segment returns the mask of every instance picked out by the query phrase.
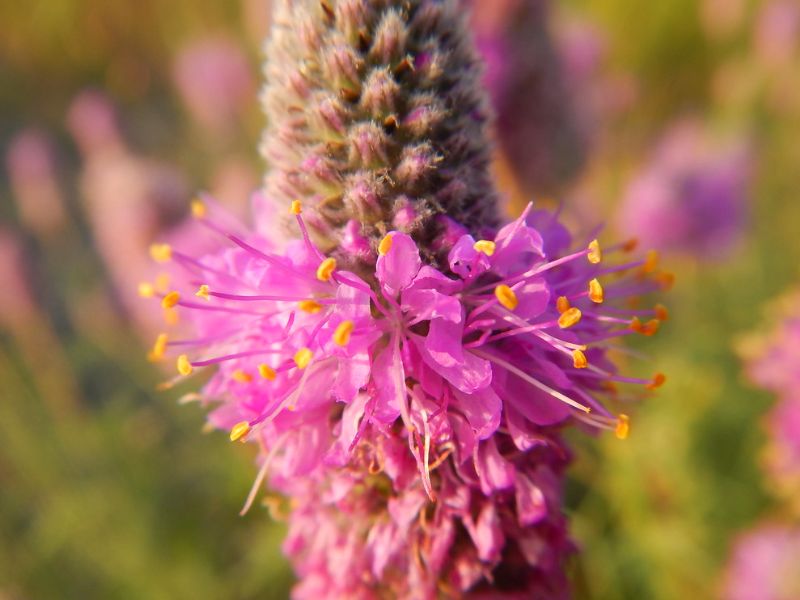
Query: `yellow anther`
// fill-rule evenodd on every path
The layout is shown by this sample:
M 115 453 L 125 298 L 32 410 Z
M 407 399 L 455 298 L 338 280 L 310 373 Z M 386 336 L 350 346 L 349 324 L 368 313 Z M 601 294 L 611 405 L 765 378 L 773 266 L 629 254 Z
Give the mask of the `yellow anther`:
M 250 425 L 247 421 L 243 421 L 238 423 L 231 429 L 230 436 L 230 440 L 233 442 L 240 441 L 244 442 L 251 429 Z
M 248 383 L 252 382 L 253 378 L 250 374 L 240 369 L 233 372 L 232 377 L 236 382 L 243 383 Z
M 161 244 L 152 244 L 150 247 L 150 255 L 153 260 L 157 262 L 168 262 L 172 257 L 172 247 L 168 244 L 165 243 Z
M 643 333 L 644 329 L 640 319 L 637 317 L 632 317 L 631 321 L 629 326 L 632 331 L 639 333 Z
M 323 306 L 318 302 L 314 300 L 303 300 L 298 303 L 298 307 L 303 311 L 312 314 L 318 313 L 322 310 Z
M 162 333 L 158 335 L 152 348 L 147 357 L 149 361 L 154 362 L 161 360 L 164 356 L 167 347 L 168 337 L 166 333 Z
M 393 241 L 393 236 L 390 234 L 384 237 L 381 241 L 378 246 L 378 251 L 381 256 L 386 256 L 391 249 Z
M 194 218 L 200 219 L 205 217 L 207 213 L 207 209 L 205 203 L 198 199 L 196 199 L 191 202 L 191 213 Z
M 169 274 L 165 273 L 161 273 L 156 277 L 155 284 L 155 290 L 160 293 L 165 293 L 169 288 L 170 278 Z
M 294 361 L 298 368 L 302 370 L 306 368 L 312 360 L 313 356 L 313 352 L 308 348 L 306 347 L 299 350 L 294 356 Z
M 657 304 L 654 308 L 655 313 L 656 317 L 659 321 L 665 321 L 669 320 L 669 311 L 665 306 L 661 304 Z
M 473 249 L 488 256 L 492 256 L 496 250 L 496 246 L 495 242 L 490 241 L 486 240 L 480 240 L 475 242 Z
M 645 261 L 642 267 L 642 271 L 647 274 L 654 272 L 658 266 L 660 258 L 660 256 L 657 250 L 649 250 L 646 255 Z
M 588 367 L 588 362 L 587 358 L 584 353 L 580 350 L 575 349 L 573 353 L 573 366 L 577 369 L 584 369 Z
M 639 241 L 637 238 L 632 238 L 622 243 L 622 250 L 625 252 L 632 252 L 638 247 Z
M 186 354 L 183 354 L 178 357 L 177 362 L 177 369 L 180 375 L 185 376 L 190 375 L 193 371 L 193 367 L 190 362 Z
M 570 308 L 561 315 L 558 320 L 558 324 L 560 328 L 565 329 L 571 327 L 575 325 L 581 320 L 582 314 L 580 310 L 575 307 Z
M 276 378 L 276 371 L 269 366 L 265 364 L 260 364 L 258 367 L 259 375 L 263 378 L 270 381 L 274 381 Z
M 302 205 L 301 201 L 297 200 L 295 200 L 291 202 L 290 212 L 295 215 L 300 215 L 302 212 Z
M 570 309 L 570 302 L 566 296 L 559 296 L 556 302 L 556 307 L 559 313 L 562 314 Z
M 665 271 L 657 274 L 655 278 L 658 283 L 663 290 L 666 291 L 670 290 L 673 286 L 675 282 L 675 276 L 673 273 Z
M 651 319 L 644 324 L 640 332 L 644 335 L 648 336 L 652 336 L 656 334 L 660 328 L 660 321 L 657 319 Z
M 178 311 L 174 308 L 167 308 L 163 310 L 163 317 L 166 324 L 172 326 L 177 325 L 180 319 Z
M 333 273 L 336 268 L 336 259 L 329 257 L 322 261 L 319 266 L 316 273 L 317 279 L 321 281 L 326 282 L 330 280 Z
M 604 292 L 603 288 L 598 279 L 594 278 L 589 283 L 589 297 L 591 301 L 598 304 L 603 303 L 604 299 Z
M 517 308 L 519 301 L 515 293 L 508 285 L 500 284 L 495 289 L 495 295 L 500 304 L 507 309 L 512 311 Z
M 195 296 L 203 299 L 207 301 L 210 299 L 209 292 L 209 286 L 203 283 L 195 294 Z
M 143 298 L 152 298 L 155 294 L 155 289 L 152 283 L 147 282 L 143 282 L 138 285 L 138 294 Z
M 662 373 L 656 373 L 650 383 L 646 384 L 646 389 L 650 390 L 654 390 L 659 388 L 665 384 L 666 380 L 666 376 Z
M 354 329 L 354 322 L 347 320 L 349 321 L 344 321 L 338 325 L 333 335 L 333 340 L 337 345 L 345 347 L 349 343 L 351 335 Z
M 180 300 L 180 294 L 176 291 L 172 291 L 165 295 L 162 301 L 162 307 L 166 309 L 174 308 L 178 304 Z
M 588 251 L 587 258 L 590 263 L 595 264 L 599 264 L 602 259 L 602 253 L 601 248 L 599 243 L 597 239 L 592 240 L 588 246 Z
M 630 430 L 630 420 L 628 416 L 624 414 L 620 414 L 617 419 L 615 430 L 615 436 L 620 440 L 624 440 L 628 437 Z

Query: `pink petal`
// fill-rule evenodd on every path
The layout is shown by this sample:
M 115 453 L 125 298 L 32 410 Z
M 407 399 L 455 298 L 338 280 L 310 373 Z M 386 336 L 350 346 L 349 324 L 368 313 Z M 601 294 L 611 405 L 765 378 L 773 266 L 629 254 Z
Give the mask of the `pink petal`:
M 516 500 L 518 519 L 521 526 L 527 526 L 532 525 L 542 520 L 547 514 L 547 506 L 544 494 L 541 489 L 528 478 L 524 474 L 518 473 L 516 479 Z
M 376 268 L 376 274 L 381 285 L 391 293 L 396 294 L 410 285 L 420 269 L 421 261 L 418 248 L 412 238 L 406 234 L 398 232 L 391 232 L 391 245 L 387 253 L 378 257 Z
M 486 562 L 493 562 L 499 559 L 505 540 L 494 503 L 487 502 L 479 514 L 477 523 L 473 523 L 471 518 L 464 518 L 464 524 L 477 549 L 479 560 Z
M 476 452 L 475 468 L 479 477 L 481 489 L 484 494 L 489 495 L 496 490 L 508 489 L 514 485 L 515 479 L 515 470 L 512 464 L 502 457 L 497 448 L 494 437 L 481 443 Z
M 458 402 L 458 408 L 464 414 L 478 439 L 485 439 L 494 433 L 499 425 L 502 409 L 502 401 L 490 385 L 470 394 L 465 394 L 457 390 L 452 390 Z

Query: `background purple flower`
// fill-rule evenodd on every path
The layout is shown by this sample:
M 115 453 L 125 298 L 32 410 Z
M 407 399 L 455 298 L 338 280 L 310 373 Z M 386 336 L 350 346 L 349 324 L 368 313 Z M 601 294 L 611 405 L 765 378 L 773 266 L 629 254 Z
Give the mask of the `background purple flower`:
M 520 194 L 522 203 L 533 194 L 549 194 L 560 190 L 577 172 L 582 165 L 585 140 L 578 126 L 573 105 L 574 98 L 568 94 L 562 71 L 562 61 L 550 30 L 550 3 L 546 0 L 462 0 L 472 9 L 471 24 L 477 46 L 486 64 L 484 78 L 495 112 L 494 133 L 504 161 L 508 166 Z
M 748 209 L 749 190 L 753 167 L 748 147 L 741 142 L 726 146 L 715 145 L 698 123 L 686 121 L 676 124 L 666 133 L 647 164 L 630 182 L 618 214 L 619 227 L 627 235 L 638 238 L 646 245 L 668 251 L 684 253 L 700 258 L 719 259 L 726 257 L 734 250 L 744 234 Z
M 38 235 L 47 237 L 56 234 L 63 228 L 66 217 L 63 192 L 59 183 L 54 145 L 48 134 L 36 129 L 27 129 L 17 134 L 10 143 L 6 151 L 5 160 L 13 195 L 17 205 L 19 217 L 25 226 Z
M 241 119 L 249 104 L 254 100 L 255 84 L 249 62 L 238 43 L 223 36 L 211 36 L 190 41 L 177 54 L 173 68 L 173 79 L 183 101 L 194 119 L 211 133 L 217 135 L 229 135 L 237 120 Z
M 750 379 L 760 387 L 774 393 L 777 400 L 765 419 L 767 442 L 763 457 L 763 463 L 769 487 L 795 514 L 800 515 L 800 312 L 797 307 L 799 293 L 794 292 L 785 295 L 770 305 L 770 331 L 753 334 L 740 343 L 740 353 L 745 360 L 745 369 Z
M 796 568 L 800 561 L 800 529 L 780 524 L 764 524 L 741 536 L 735 545 L 728 569 L 722 597 L 726 600 L 794 600 L 800 597 L 800 571 Z

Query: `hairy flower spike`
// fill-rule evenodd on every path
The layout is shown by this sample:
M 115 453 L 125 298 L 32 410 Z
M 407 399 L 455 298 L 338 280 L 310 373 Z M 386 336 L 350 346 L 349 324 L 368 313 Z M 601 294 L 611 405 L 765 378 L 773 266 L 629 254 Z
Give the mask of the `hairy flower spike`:
M 266 178 L 266 194 L 280 204 L 303 199 L 311 235 L 324 252 L 338 252 L 349 220 L 359 222 L 362 236 L 376 244 L 392 227 L 400 200 L 412 203 L 414 218 L 404 230 L 414 236 L 427 256 L 435 255 L 434 242 L 440 231 L 437 215 L 447 215 L 471 230 L 496 224 L 496 201 L 488 170 L 489 150 L 484 133 L 488 111 L 480 83 L 481 71 L 470 44 L 459 2 L 452 0 L 279 0 L 275 6 L 273 32 L 266 51 L 264 106 L 269 121 L 261 147 L 270 169 Z

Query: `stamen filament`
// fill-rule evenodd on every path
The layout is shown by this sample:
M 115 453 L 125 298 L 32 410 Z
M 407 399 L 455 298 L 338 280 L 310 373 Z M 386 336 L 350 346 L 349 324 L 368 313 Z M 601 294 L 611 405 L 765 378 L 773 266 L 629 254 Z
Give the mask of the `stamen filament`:
M 591 412 L 590 408 L 572 399 L 560 392 L 532 377 L 520 369 L 508 362 L 493 355 L 480 350 L 474 349 L 472 353 L 504 368 L 538 389 L 547 393 L 568 405 L 587 413 Z

